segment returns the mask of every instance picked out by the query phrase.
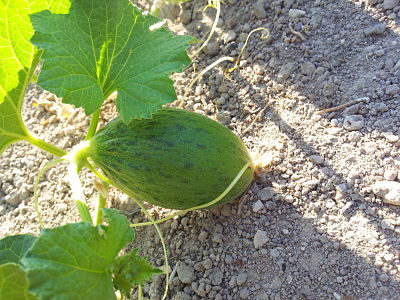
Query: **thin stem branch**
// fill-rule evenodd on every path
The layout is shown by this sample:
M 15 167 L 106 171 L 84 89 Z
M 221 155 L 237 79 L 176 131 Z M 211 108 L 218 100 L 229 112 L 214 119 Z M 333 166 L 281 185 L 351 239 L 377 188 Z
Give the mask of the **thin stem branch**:
M 55 160 L 50 162 L 45 165 L 39 172 L 39 173 L 36 178 L 34 188 L 34 207 L 37 214 L 41 230 L 42 229 L 44 228 L 44 224 L 42 220 L 40 210 L 39 212 L 38 193 L 39 185 L 41 177 L 47 172 L 47 170 L 58 163 L 62 162 L 65 159 L 57 159 Z
M 325 113 L 330 112 L 336 111 L 347 107 L 350 106 L 357 104 L 361 102 L 368 102 L 369 100 L 369 98 L 367 97 L 362 97 L 357 99 L 356 99 L 341 105 L 329 108 L 322 110 L 316 112 L 316 114 L 321 115 Z
M 70 161 L 68 168 L 72 193 L 72 197 L 75 201 L 78 210 L 82 220 L 90 223 L 93 224 L 93 222 L 88 208 L 85 202 L 84 201 L 85 198 L 81 184 L 78 172 L 78 168 L 77 164 L 73 161 Z
M 67 151 L 64 150 L 56 146 L 46 142 L 38 138 L 34 137 L 28 133 L 26 137 L 25 138 L 26 141 L 36 146 L 45 151 L 54 155 L 58 157 L 62 157 L 67 154 Z
M 169 267 L 167 251 L 166 245 L 162 235 L 162 233 L 159 227 L 154 219 L 146 209 L 143 202 L 140 200 L 128 194 L 138 205 L 145 214 L 147 218 L 147 219 L 151 221 L 149 223 L 154 226 L 160 239 L 162 245 L 165 263 L 165 274 L 166 278 L 165 289 L 162 299 L 163 300 L 165 300 L 167 296 L 168 292 L 169 282 L 169 273 L 168 271 Z
M 109 184 L 111 184 L 109 180 L 105 176 L 100 173 L 91 165 L 89 161 L 87 161 L 85 165 L 83 166 L 85 166 L 91 170 L 98 178 L 105 182 Z
M 140 284 L 138 287 L 138 300 L 143 300 L 142 290 L 142 286 Z
M 186 214 L 188 212 L 205 208 L 210 206 L 218 202 L 226 196 L 236 184 L 247 169 L 250 165 L 250 163 L 247 163 L 240 171 L 237 175 L 225 190 L 218 197 L 211 201 L 205 204 L 179 211 L 173 214 L 161 219 L 148 222 L 139 223 L 135 224 L 131 224 L 131 227 L 138 227 L 152 225 L 161 223 L 180 215 Z
M 101 109 L 98 109 L 94 114 L 93 112 L 92 116 L 89 128 L 86 136 L 85 139 L 86 140 L 90 139 L 93 135 L 94 136 L 97 130 L 97 128 L 99 120 Z
M 101 225 L 102 221 L 103 214 L 102 213 L 102 208 L 106 208 L 106 202 L 108 198 L 109 184 L 105 182 L 95 181 L 94 185 L 99 194 L 99 195 L 97 203 L 95 215 L 96 217 L 95 225 Z
M 204 10 L 208 8 L 208 7 L 212 7 L 216 9 L 216 14 L 214 22 L 211 29 L 210 33 L 205 41 L 199 49 L 192 55 L 192 59 L 199 54 L 208 43 L 213 35 L 216 29 L 218 22 L 220 14 L 221 9 L 220 8 L 220 0 L 216 0 L 213 4 L 210 4 L 206 6 Z
M 185 101 L 186 98 L 194 84 L 207 72 L 211 69 L 213 68 L 220 63 L 224 61 L 229 61 L 233 62 L 235 60 L 231 57 L 222 57 L 220 58 L 208 66 L 203 70 L 193 79 L 189 85 L 185 90 L 185 92 L 180 102 L 178 107 L 181 108 L 183 108 Z

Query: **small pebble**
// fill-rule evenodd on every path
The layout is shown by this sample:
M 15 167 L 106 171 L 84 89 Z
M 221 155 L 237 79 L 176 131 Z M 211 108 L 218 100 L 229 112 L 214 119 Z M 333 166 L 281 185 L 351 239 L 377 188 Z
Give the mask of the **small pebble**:
M 231 120 L 231 116 L 230 116 L 229 112 L 218 112 L 216 115 L 216 117 L 217 121 L 223 124 L 223 125 L 227 125 L 230 124 Z
M 294 63 L 288 63 L 284 65 L 280 68 L 277 78 L 278 82 L 281 82 L 289 78 L 289 77 L 293 72 L 295 70 L 296 66 Z
M 303 10 L 297 9 L 290 9 L 289 12 L 289 17 L 292 18 L 300 18 L 305 16 L 306 14 L 307 13 Z
M 350 131 L 359 130 L 364 127 L 364 117 L 361 115 L 349 115 L 345 117 L 344 121 L 343 126 L 345 129 Z
M 364 30 L 364 34 L 367 36 L 378 35 L 383 34 L 386 28 L 386 24 L 382 23 L 381 23 L 368 27 Z
M 399 173 L 395 170 L 393 169 L 389 169 L 384 172 L 384 179 L 390 181 L 394 181 L 396 178 L 398 174 Z
M 65 213 L 68 209 L 68 207 L 66 203 L 60 203 L 57 205 L 57 209 L 59 213 Z
M 267 243 L 268 239 L 267 233 L 266 231 L 258 230 L 257 230 L 256 234 L 255 234 L 253 239 L 254 247 L 257 249 L 261 248 L 263 246 Z
M 246 273 L 242 273 L 238 275 L 237 278 L 237 285 L 240 286 L 244 284 L 247 280 L 248 277 Z
M 192 298 L 191 296 L 183 292 L 180 291 L 175 295 L 174 300 L 191 300 Z
M 258 212 L 264 208 L 264 207 L 263 203 L 259 200 L 254 203 L 252 208 L 253 212 Z
M 250 293 L 249 289 L 245 288 L 243 289 L 241 289 L 239 293 L 240 297 L 240 299 L 247 299 L 245 300 L 249 299 L 250 295 Z
M 186 264 L 182 262 L 178 262 L 177 271 L 178 278 L 179 278 L 182 283 L 190 283 L 194 280 L 195 280 L 194 270 L 193 267 L 189 266 Z
M 324 158 L 318 155 L 314 155 L 310 156 L 310 161 L 317 165 L 322 165 L 324 162 Z
M 217 286 L 221 284 L 224 277 L 224 276 L 220 269 L 215 267 L 209 276 L 209 277 L 213 285 Z
M 302 64 L 300 68 L 301 68 L 302 75 L 303 74 L 309 76 L 313 75 L 316 69 L 315 65 L 313 63 L 309 62 L 306 62 Z
M 212 57 L 217 55 L 219 53 L 220 49 L 220 47 L 218 43 L 216 42 L 209 42 L 203 49 L 204 52 L 208 55 Z
M 266 10 L 265 9 L 265 5 L 264 7 L 265 0 L 258 0 L 253 7 L 253 11 L 256 18 L 258 19 L 262 19 L 266 18 L 267 14 Z
M 400 89 L 399 85 L 394 84 L 392 85 L 388 85 L 385 90 L 385 93 L 390 96 L 394 96 L 400 93 Z
M 268 187 L 261 190 L 257 193 L 257 197 L 258 196 L 260 200 L 264 201 L 272 199 L 276 192 L 273 187 Z
M 204 231 L 202 231 L 198 236 L 198 240 L 201 241 L 202 241 L 206 240 L 208 236 L 208 232 Z
M 5 196 L 4 198 L 7 203 L 13 206 L 18 206 L 22 201 L 21 195 L 18 193 L 12 193 L 10 194 Z
M 400 205 L 400 183 L 395 181 L 379 181 L 372 185 L 372 189 L 375 195 L 376 195 L 382 198 L 384 203 L 386 203 L 396 205 Z
M 399 0 L 384 0 L 383 3 L 383 8 L 384 10 L 388 10 L 392 9 L 398 5 L 399 4 Z
M 236 32 L 233 30 L 229 30 L 225 35 L 224 33 L 223 39 L 225 44 L 227 44 L 235 40 L 237 36 Z
M 386 274 L 384 273 L 379 276 L 379 280 L 382 282 L 387 282 L 389 280 L 389 276 Z

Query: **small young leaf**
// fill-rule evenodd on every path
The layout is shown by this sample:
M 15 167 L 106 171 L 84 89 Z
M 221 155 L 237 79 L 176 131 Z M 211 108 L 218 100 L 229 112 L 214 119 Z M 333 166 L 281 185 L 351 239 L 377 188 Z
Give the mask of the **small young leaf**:
M 110 266 L 122 248 L 133 239 L 133 232 L 127 219 L 113 210 L 103 208 L 103 214 L 109 225 L 95 227 L 86 222 L 81 222 L 43 230 L 35 243 L 22 260 L 22 264 L 27 271 L 30 282 L 30 290 L 43 299 L 59 300 L 63 299 L 86 300 L 109 300 L 116 299 L 113 288 Z
M 150 117 L 152 113 L 164 104 L 176 99 L 173 83 L 169 76 L 172 72 L 181 71 L 190 61 L 186 53 L 186 49 L 191 38 L 186 36 L 176 36 L 162 28 L 152 31 L 148 28 L 159 20 L 149 15 L 145 15 L 128 0 L 77 0 L 72 3 L 69 15 L 54 15 L 47 11 L 32 15 L 31 19 L 36 32 L 32 39 L 33 43 L 44 50 L 42 70 L 38 80 L 39 85 L 63 98 L 63 101 L 84 108 L 87 114 L 91 114 L 100 108 L 105 98 L 114 91 L 118 92 L 116 105 L 124 121 L 127 122 L 135 118 Z
M 29 235 L 16 235 L 14 236 L 9 236 L 5 238 L 0 240 L 0 265 L 7 263 L 14 263 L 21 264 L 20 261 L 32 245 L 36 238 L 36 237 Z
M 29 283 L 26 272 L 22 268 L 20 265 L 12 263 L 8 263 L 6 264 L 0 265 L 0 299 L 9 300 L 40 300 L 36 296 L 32 294 L 28 291 Z
M 123 295 L 129 297 L 131 290 L 133 285 L 139 285 L 144 284 L 144 282 L 150 279 L 153 275 L 163 273 L 160 269 L 153 268 L 147 261 L 145 257 L 141 257 L 136 254 L 137 250 L 135 250 L 127 254 L 116 259 L 113 264 L 111 268 L 113 275 L 113 281 L 115 289 L 120 290 Z
M 0 154 L 12 143 L 23 139 L 27 136 L 27 132 L 23 123 L 21 116 L 21 108 L 26 89 L 31 80 L 35 68 L 39 60 L 40 54 L 34 46 L 29 41 L 33 34 L 33 29 L 29 18 L 29 14 L 49 9 L 55 13 L 66 13 L 70 4 L 68 0 L 60 0 L 56 1 L 48 0 L 4 0 L 0 2 L 0 112 Z

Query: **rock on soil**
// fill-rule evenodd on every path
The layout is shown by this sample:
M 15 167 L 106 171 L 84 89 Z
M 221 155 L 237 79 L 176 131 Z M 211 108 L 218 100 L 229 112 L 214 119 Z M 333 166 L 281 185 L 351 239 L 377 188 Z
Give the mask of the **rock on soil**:
M 380 181 L 375 183 L 372 187 L 373 192 L 378 196 L 383 198 L 383 202 L 386 203 L 396 205 L 400 205 L 400 182 L 392 181 Z

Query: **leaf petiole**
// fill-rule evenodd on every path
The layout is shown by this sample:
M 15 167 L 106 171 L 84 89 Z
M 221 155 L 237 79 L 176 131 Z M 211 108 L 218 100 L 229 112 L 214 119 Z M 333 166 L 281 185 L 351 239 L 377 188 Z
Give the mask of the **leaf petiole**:
M 92 136 L 94 136 L 97 130 L 98 122 L 99 122 L 100 112 L 102 110 L 98 109 L 97 111 L 92 114 L 92 116 L 89 128 L 87 134 L 85 138 L 85 140 L 89 140 Z
M 82 221 L 87 222 L 91 224 L 93 224 L 93 222 L 88 208 L 86 204 L 80 200 L 76 200 L 75 202 L 80 215 Z
M 88 208 L 85 202 L 84 201 L 85 197 L 83 193 L 83 189 L 80 181 L 79 174 L 79 168 L 77 164 L 73 161 L 69 159 L 70 162 L 68 167 L 68 171 L 70 179 L 70 183 L 72 192 L 72 197 L 75 201 L 78 210 L 81 217 L 82 221 L 88 222 L 93 225 L 93 222 Z M 65 158 L 68 159 L 68 157 Z
M 108 198 L 109 186 L 109 184 L 105 182 L 95 181 L 94 185 L 99 194 L 97 204 L 95 215 L 96 215 L 95 226 L 100 225 L 101 225 L 103 219 L 102 208 L 106 208 L 106 202 Z
M 64 150 L 57 147 L 38 138 L 32 136 L 31 134 L 27 133 L 27 134 L 23 139 L 28 142 L 36 146 L 45 151 L 54 155 L 58 157 L 62 157 L 66 155 L 67 153 L 68 152 Z

